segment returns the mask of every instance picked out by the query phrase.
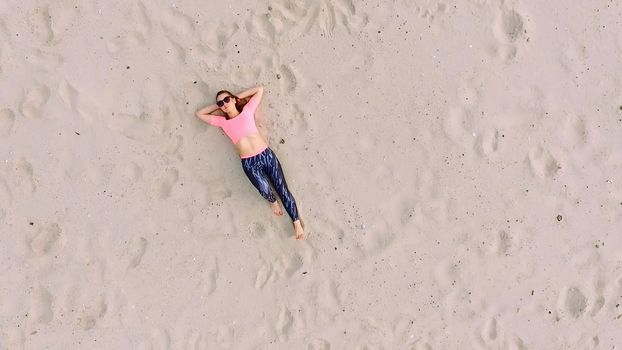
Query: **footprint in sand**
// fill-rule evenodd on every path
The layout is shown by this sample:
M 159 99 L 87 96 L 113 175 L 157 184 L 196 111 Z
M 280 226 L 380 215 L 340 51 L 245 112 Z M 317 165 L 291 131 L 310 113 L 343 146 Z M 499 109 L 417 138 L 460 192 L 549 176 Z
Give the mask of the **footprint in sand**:
M 236 68 L 231 75 L 231 79 L 233 83 L 240 85 L 249 85 L 249 81 L 257 81 L 265 70 L 265 68 L 255 65 L 251 65 L 247 66 L 241 66 L 240 68 Z
M 85 121 L 90 122 L 97 120 L 97 109 L 94 104 L 83 96 L 83 94 L 76 89 L 64 79 L 60 79 L 57 90 L 58 94 L 67 107 L 82 117 Z
M 25 344 L 26 340 L 23 331 L 17 326 L 7 326 L 2 332 L 3 337 L 0 341 L 0 346 L 3 349 L 26 349 Z
M 24 116 L 31 118 L 43 118 L 42 111 L 44 106 L 47 102 L 50 96 L 50 91 L 48 87 L 44 85 L 40 85 L 29 90 L 24 97 L 21 104 L 20 111 Z
M 15 120 L 15 116 L 14 112 L 10 109 L 0 109 L 0 137 L 6 138 L 12 134 L 13 128 Z
M 183 159 L 183 153 L 184 155 L 183 148 L 184 143 L 183 140 L 183 136 L 179 135 L 175 135 L 177 136 L 170 137 L 168 141 L 164 144 L 162 149 L 163 153 L 170 156 L 175 158 L 181 162 Z
M 255 280 L 255 288 L 261 289 L 265 286 L 267 282 L 272 281 L 280 277 L 291 278 L 303 265 L 302 257 L 297 253 L 288 253 L 284 252 L 272 263 L 264 261 L 259 269 L 257 270 Z
M 417 211 L 416 207 L 417 205 L 415 200 L 410 198 L 402 199 L 401 209 L 400 222 L 403 227 L 407 227 L 416 219 Z
M 38 40 L 47 44 L 57 44 L 63 37 L 72 27 L 75 23 L 75 18 L 80 16 L 80 11 L 78 7 L 67 1 L 56 1 L 49 6 L 35 7 L 30 13 L 29 20 L 31 31 Z
M 129 182 L 135 183 L 142 179 L 143 170 L 142 167 L 135 163 L 131 162 L 126 164 L 121 165 L 121 168 L 119 169 L 121 176 Z
M 485 323 L 475 338 L 476 345 L 478 348 L 495 349 L 502 348 L 506 349 L 526 350 L 522 339 L 513 335 L 506 335 L 502 328 L 500 327 L 496 318 L 491 316 Z
M 493 247 L 493 252 L 501 256 L 508 255 L 509 252 L 512 246 L 512 239 L 508 233 L 503 230 L 499 230 L 496 235 Z
M 343 303 L 344 295 L 340 291 L 340 285 L 336 282 L 332 280 L 324 280 L 317 288 L 316 296 L 317 300 L 317 304 L 321 310 L 329 315 L 335 315 L 340 312 L 341 312 Z
M 76 6 L 68 0 L 53 1 L 48 8 L 49 22 L 52 33 L 52 42 L 55 44 L 61 41 L 65 35 L 67 35 L 75 24 L 76 22 L 76 18 L 81 18 L 81 7 Z
M 30 12 L 29 17 L 29 22 L 31 31 L 37 39 L 41 41 L 46 43 L 50 43 L 53 37 L 53 32 L 51 26 L 51 18 L 47 5 L 42 7 L 36 7 Z
M 166 199 L 170 197 L 173 187 L 177 182 L 179 178 L 179 174 L 177 169 L 171 168 L 173 169 L 167 169 L 164 173 L 159 179 L 154 182 L 153 187 L 153 191 L 155 195 L 158 199 Z
M 178 66 L 183 65 L 186 61 L 186 53 L 184 48 L 179 44 L 175 41 L 167 38 L 165 42 L 166 43 L 165 48 L 165 52 L 163 52 L 169 63 L 173 65 Z
M 204 331 L 195 329 L 187 329 L 186 334 L 184 334 L 179 338 L 182 338 L 181 342 L 183 346 L 179 348 L 187 349 L 207 349 L 208 340 L 208 336 L 206 336 Z
M 590 316 L 595 317 L 602 309 L 605 303 L 605 298 L 601 295 L 599 295 L 594 301 L 591 308 L 590 312 Z
M 271 13 L 266 13 L 258 14 L 252 13 L 246 22 L 246 28 L 249 35 L 257 38 L 264 43 L 272 46 L 276 41 L 276 29 L 271 20 Z
M 433 349 L 429 343 L 422 341 L 417 341 L 408 348 L 410 350 L 431 350 Z
M 38 256 L 42 256 L 48 253 L 59 239 L 61 237 L 62 231 L 59 225 L 55 223 L 52 223 L 42 228 L 38 229 L 38 233 L 30 240 L 29 245 L 33 253 Z
M 364 28 L 369 22 L 368 16 L 363 14 L 358 13 L 355 3 L 351 0 L 338 0 L 334 1 L 321 1 L 317 3 L 315 7 L 311 10 L 311 14 L 308 23 L 307 28 L 304 32 L 305 34 L 311 29 L 311 25 L 315 23 L 319 26 L 320 30 L 321 36 L 325 38 L 333 38 L 336 27 L 342 23 L 350 34 L 357 32 Z
M 263 224 L 262 224 L 258 222 L 253 222 L 249 228 L 249 234 L 251 238 L 258 239 L 264 238 L 266 235 L 266 230 Z
M 289 3 L 285 6 L 275 3 L 271 11 L 266 15 L 258 15 L 264 17 L 253 19 L 252 24 L 249 33 L 255 32 L 264 39 L 265 43 L 274 43 L 275 39 L 281 42 L 285 40 L 292 42 L 308 34 L 317 24 L 321 37 L 332 38 L 338 25 L 344 25 L 350 34 L 360 32 L 369 22 L 368 16 L 360 13 L 352 0 L 321 0 L 316 2 L 300 5 Z
M 461 107 L 452 107 L 449 111 L 444 121 L 444 133 L 449 139 L 459 145 L 463 145 L 467 144 L 470 145 L 473 139 L 471 129 L 472 131 L 473 118 L 469 111 Z
M 580 289 L 575 287 L 570 287 L 568 288 L 564 288 L 560 294 L 557 305 L 558 310 L 561 316 L 565 316 L 567 317 L 576 319 L 583 315 L 586 310 L 587 306 L 587 299 Z
M 283 277 L 290 278 L 301 268 L 303 264 L 302 257 L 297 253 L 283 253 L 279 258 L 274 264 L 274 270 L 278 275 Z
M 292 112 L 293 117 L 290 121 L 290 128 L 294 130 L 293 136 L 294 135 L 308 134 L 310 128 L 308 119 L 305 116 L 305 111 L 298 104 L 294 104 L 293 107 L 293 114 Z
M 528 158 L 530 167 L 533 173 L 537 176 L 544 179 L 552 177 L 556 175 L 558 171 L 561 167 L 557 160 L 545 149 L 541 146 L 535 146 L 529 151 Z
M 481 93 L 482 95 L 481 89 L 478 89 L 471 86 L 462 86 L 457 89 L 457 96 L 459 104 L 466 109 L 471 109 L 478 104 L 481 99 Z
M 132 11 L 132 20 L 134 24 L 133 27 L 146 36 L 148 35 L 152 27 L 152 23 L 147 13 L 145 6 L 142 1 L 135 1 Z
M 40 286 L 35 288 L 32 292 L 30 296 L 30 306 L 29 317 L 32 317 L 33 320 L 38 323 L 49 323 L 53 320 L 53 316 L 52 305 L 53 297 L 49 291 L 45 288 Z
M 20 158 L 19 160 L 15 162 L 12 169 L 13 171 L 12 175 L 10 178 L 10 187 L 14 190 L 11 192 L 18 192 L 22 194 L 33 194 L 36 190 L 36 185 L 34 181 L 33 168 L 31 164 L 24 158 Z
M 309 132 L 309 125 L 308 121 L 305 117 L 305 114 L 298 104 L 293 104 L 295 105 L 286 107 L 286 110 L 281 113 L 277 112 L 276 118 L 269 118 L 266 125 L 278 130 L 281 132 L 281 136 L 285 136 L 284 132 L 290 137 L 294 137 L 295 135 L 306 134 Z
M 452 288 L 458 280 L 458 283 L 461 278 L 459 269 L 457 264 L 448 259 L 445 259 L 437 264 L 434 273 L 434 278 L 438 285 L 442 288 Z
M 0 17 L 0 39 L 2 43 L 8 43 L 10 39 L 11 41 L 11 37 L 8 33 L 10 32 L 8 30 L 4 19 Z
M 235 23 L 221 23 L 216 26 L 209 29 L 201 31 L 201 42 L 205 44 L 210 50 L 215 51 L 220 51 L 224 49 L 228 44 L 232 37 L 236 34 L 239 29 L 239 25 Z
M 352 0 L 335 0 L 335 8 L 337 11 L 339 17 L 341 17 L 341 21 L 346 27 L 350 35 L 361 31 L 369 22 L 368 16 L 360 12 L 355 5 L 355 2 Z
M 306 4 L 296 4 L 292 3 L 284 4 L 280 4 L 274 1 L 269 8 L 269 13 L 254 14 L 255 18 L 250 18 L 247 22 L 247 30 L 249 34 L 263 38 L 264 43 L 269 44 L 276 42 L 281 43 L 286 43 L 291 42 L 298 38 L 308 31 L 308 28 L 302 28 L 303 24 L 308 27 L 313 23 L 306 23 L 304 18 L 308 11 Z
M 151 330 L 150 335 L 150 342 L 151 346 L 147 349 L 170 350 L 171 348 L 171 336 L 167 330 L 160 327 L 161 328 L 155 328 Z
M 152 28 L 152 23 L 145 7 L 142 1 L 136 1 L 132 9 L 131 16 L 133 30 L 129 30 L 118 34 L 106 42 L 108 52 L 114 56 L 121 53 L 134 50 L 138 47 L 144 46 Z
M 84 306 L 84 308 L 79 314 L 78 319 L 78 323 L 81 329 L 85 330 L 89 330 L 95 327 L 98 321 L 105 316 L 107 309 L 107 305 L 105 300 L 103 296 L 98 296 L 94 302 L 88 305 Z
M 588 55 L 587 50 L 587 45 L 576 42 L 575 39 L 569 38 L 569 42 L 564 50 L 562 55 L 559 59 L 560 64 L 563 69 L 572 76 L 578 75 L 576 73 L 582 71 L 586 68 Z
M 323 339 L 315 339 L 308 343 L 306 349 L 307 350 L 330 350 L 331 346 L 329 342 Z
M 182 204 L 177 209 L 177 216 L 179 220 L 185 224 L 190 225 L 191 225 L 194 219 L 194 216 L 191 209 L 188 205 Z
M 10 54 L 12 50 L 11 48 L 13 47 L 10 42 L 11 38 L 6 27 L 6 25 L 2 18 L 0 18 L 0 75 L 5 69 L 5 62 Z
M 233 327 L 225 325 L 221 325 L 217 328 L 216 337 L 216 343 L 223 348 L 231 348 L 233 344 L 235 339 L 235 335 Z
M 562 133 L 563 133 L 562 138 L 565 142 L 567 146 L 573 148 L 577 147 L 578 148 L 585 146 L 588 142 L 588 132 L 584 117 L 573 114 L 567 114 L 563 122 L 563 126 L 564 127 L 560 128 Z
M 291 311 L 284 305 L 282 305 L 275 326 L 276 333 L 280 341 L 283 342 L 287 341 L 292 327 L 293 321 L 293 317 Z
M 316 22 L 320 29 L 321 35 L 326 38 L 333 38 L 337 20 L 334 6 L 329 2 L 325 1 L 321 1 L 316 9 Z
M 165 30 L 165 34 L 172 35 L 180 39 L 184 39 L 192 35 L 195 31 L 195 23 L 193 19 L 174 8 L 171 7 L 165 10 L 164 10 L 161 16 L 162 20 L 162 25 Z
M 579 348 L 583 350 L 595 350 L 600 349 L 599 344 L 600 346 L 600 340 L 598 336 L 594 336 L 592 337 L 591 337 L 582 344 Z M 615 349 L 615 348 L 616 347 L 612 348 Z
M 220 272 L 219 268 L 218 259 L 214 258 L 208 265 L 204 267 L 204 271 L 202 275 L 201 286 L 203 293 L 208 296 L 212 294 L 216 290 L 218 277 Z
M 147 239 L 143 237 L 133 237 L 129 243 L 127 248 L 126 257 L 127 262 L 126 265 L 128 271 L 136 268 L 140 264 L 145 253 L 147 249 L 148 243 Z
M 114 56 L 129 51 L 134 50 L 138 47 L 144 46 L 146 41 L 145 37 L 143 34 L 136 31 L 130 31 L 128 32 L 124 32 L 115 36 L 107 41 L 106 46 L 109 53 Z
M 295 75 L 290 65 L 281 65 L 279 69 L 277 74 L 277 78 L 280 82 L 280 89 L 282 93 L 286 95 L 290 95 L 294 93 L 297 87 L 298 83 Z
M 152 144 L 160 140 L 158 136 L 161 135 L 161 127 L 159 118 L 163 115 L 159 114 L 153 114 L 143 113 L 139 115 L 134 115 L 122 113 L 115 113 L 112 115 L 104 119 L 105 124 L 112 130 L 132 140 L 146 144 Z
M 514 9 L 500 8 L 492 26 L 494 36 L 497 40 L 495 47 L 497 55 L 505 62 L 508 62 L 512 60 L 516 57 L 518 51 L 517 46 L 526 44 L 530 40 L 525 27 L 525 21 L 522 15 L 515 11 Z
M 497 327 L 497 322 L 496 318 L 493 317 L 488 320 L 483 327 L 481 333 L 481 338 L 487 343 L 493 343 L 497 340 L 499 335 Z
M 12 204 L 13 200 L 12 192 L 11 192 L 9 187 L 6 181 L 1 176 L 0 178 L 0 207 L 8 207 Z
M 361 233 L 358 236 L 356 245 L 369 254 L 370 253 L 375 254 L 383 251 L 393 243 L 395 239 L 395 232 L 386 226 L 380 227 L 373 227 L 360 226 Z
M 272 271 L 273 273 L 272 265 L 266 262 L 264 262 L 260 268 L 258 270 L 256 274 L 255 283 L 255 288 L 258 289 L 262 289 L 271 278 L 273 276 Z
M 483 157 L 492 158 L 498 150 L 499 144 L 499 132 L 496 130 L 489 130 L 476 137 L 476 142 L 474 147 L 477 154 Z
M 408 6 L 414 6 L 419 18 L 425 19 L 431 24 L 437 16 L 444 14 L 447 10 L 447 5 L 442 2 L 433 1 L 429 0 L 410 0 L 406 2 Z
M 97 166 L 91 166 L 84 169 L 82 174 L 83 178 L 87 180 L 92 184 L 96 186 L 104 186 L 110 183 L 112 177 L 112 173 L 115 166 L 113 163 L 106 163 L 102 164 L 97 164 Z

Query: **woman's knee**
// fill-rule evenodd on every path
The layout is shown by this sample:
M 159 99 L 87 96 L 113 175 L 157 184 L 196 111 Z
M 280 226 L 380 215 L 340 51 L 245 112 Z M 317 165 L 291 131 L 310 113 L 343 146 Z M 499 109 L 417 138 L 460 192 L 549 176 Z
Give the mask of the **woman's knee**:
M 259 186 L 258 189 L 262 197 L 269 201 L 269 202 L 273 203 L 276 201 L 276 197 L 274 195 L 270 186 Z

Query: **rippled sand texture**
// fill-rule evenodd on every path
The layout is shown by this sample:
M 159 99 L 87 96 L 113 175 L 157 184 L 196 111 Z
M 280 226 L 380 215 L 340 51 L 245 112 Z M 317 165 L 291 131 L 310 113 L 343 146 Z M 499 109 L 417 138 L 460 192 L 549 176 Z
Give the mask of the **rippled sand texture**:
M 613 349 L 622 347 L 622 5 L 616 1 L 404 0 L 367 2 L 350 0 L 198 1 L 33 1 L 4 0 L 0 4 L 0 349 L 294 349 L 298 350 Z M 243 174 L 236 152 L 222 132 L 193 117 L 197 108 L 213 102 L 218 89 L 239 90 L 263 83 L 266 94 L 256 116 L 260 129 L 280 159 L 307 229 L 307 239 L 296 242 L 288 216 L 276 217 Z

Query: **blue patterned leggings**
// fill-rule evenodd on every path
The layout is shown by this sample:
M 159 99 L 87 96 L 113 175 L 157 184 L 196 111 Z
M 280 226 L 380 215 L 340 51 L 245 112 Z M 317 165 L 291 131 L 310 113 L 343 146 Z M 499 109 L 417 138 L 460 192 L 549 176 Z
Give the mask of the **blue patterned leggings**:
M 271 183 L 278 194 L 286 210 L 292 221 L 298 220 L 298 215 L 296 203 L 294 198 L 288 189 L 280 163 L 276 156 L 270 148 L 266 148 L 263 152 L 248 158 L 241 158 L 242 166 L 247 176 L 252 183 L 259 191 L 262 196 L 273 204 L 276 200 L 269 183 Z

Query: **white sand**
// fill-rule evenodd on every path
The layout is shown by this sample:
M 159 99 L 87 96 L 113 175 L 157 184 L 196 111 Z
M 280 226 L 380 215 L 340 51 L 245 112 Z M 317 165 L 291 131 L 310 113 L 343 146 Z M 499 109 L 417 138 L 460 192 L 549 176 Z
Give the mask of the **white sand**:
M 240 2 L 202 1 L 38 1 L 3 0 L 0 4 L 0 270 L 0 349 L 301 349 L 306 350 L 455 349 L 622 349 L 622 27 L 622 4 L 618 1 L 456 1 L 408 0 L 365 2 L 348 0 Z M 233 146 L 221 131 L 194 118 L 195 110 L 213 101 L 218 89 L 238 91 L 263 83 L 264 97 L 257 114 L 260 129 L 278 155 L 308 231 L 307 240 L 296 242 L 288 216 L 275 217 L 245 176 Z

